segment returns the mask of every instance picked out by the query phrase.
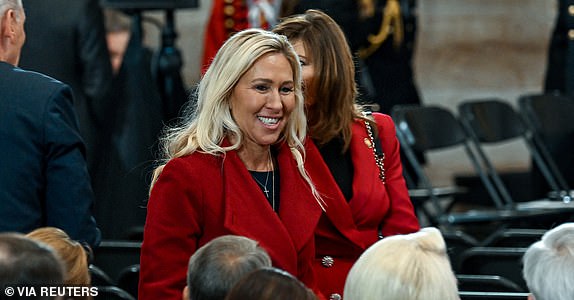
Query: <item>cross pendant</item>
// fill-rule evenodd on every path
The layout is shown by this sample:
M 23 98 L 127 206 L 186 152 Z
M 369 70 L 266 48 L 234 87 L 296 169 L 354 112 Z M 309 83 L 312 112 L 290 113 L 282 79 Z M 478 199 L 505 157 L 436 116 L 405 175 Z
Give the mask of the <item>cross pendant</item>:
M 269 191 L 265 185 L 263 192 L 265 193 L 265 194 L 268 199 L 269 197 Z

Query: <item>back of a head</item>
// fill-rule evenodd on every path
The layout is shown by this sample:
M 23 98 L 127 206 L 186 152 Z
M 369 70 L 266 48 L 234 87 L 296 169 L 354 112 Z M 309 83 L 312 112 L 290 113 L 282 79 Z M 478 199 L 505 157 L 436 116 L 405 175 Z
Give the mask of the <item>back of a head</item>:
M 247 275 L 236 284 L 229 292 L 225 300 L 242 300 L 246 299 L 255 300 L 289 300 L 293 299 L 302 300 L 317 300 L 316 295 L 301 282 L 287 272 L 274 268 L 263 268 L 252 272 Z
M 64 271 L 63 264 L 51 248 L 43 243 L 32 240 L 21 234 L 9 233 L 0 233 L 0 287 L 9 286 L 57 285 L 63 283 L 64 275 Z M 38 295 L 37 299 L 53 299 L 48 297 L 43 298 Z M 10 299 L 18 299 L 16 294 Z M 29 300 L 35 298 L 25 298 Z
M 418 232 L 410 234 L 387 237 L 377 242 L 364 252 L 352 268 L 347 278 L 344 291 L 344 299 L 349 300 L 401 300 L 405 299 L 414 300 L 459 300 L 456 278 L 453 272 L 447 255 L 445 242 L 439 230 L 431 227 L 422 229 Z
M 574 298 L 574 223 L 565 223 L 545 233 L 541 240 L 531 245 L 526 252 L 523 258 L 523 276 L 531 293 L 535 296 L 536 300 L 570 300 Z
M 35 230 L 27 234 L 27 237 L 44 243 L 52 247 L 64 262 L 66 273 L 64 284 L 86 285 L 90 284 L 90 277 L 88 269 L 88 258 L 84 249 L 80 243 L 71 239 L 63 230 L 52 227 L 44 227 Z
M 222 300 L 233 285 L 248 273 L 257 269 L 271 266 L 271 259 L 265 250 L 259 246 L 257 242 L 246 237 L 230 235 L 226 235 L 214 239 L 196 251 L 190 258 L 188 269 L 188 286 L 191 300 Z

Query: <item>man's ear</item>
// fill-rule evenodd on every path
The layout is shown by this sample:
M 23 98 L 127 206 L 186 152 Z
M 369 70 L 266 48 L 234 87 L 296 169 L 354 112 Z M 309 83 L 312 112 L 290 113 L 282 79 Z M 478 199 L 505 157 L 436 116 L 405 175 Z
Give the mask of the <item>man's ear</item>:
M 183 288 L 182 296 L 182 300 L 190 300 L 189 297 L 189 289 L 187 285 L 186 285 L 184 289 Z
M 16 35 L 17 21 L 16 17 L 16 13 L 13 9 L 9 9 L 5 11 L 5 12 L 1 17 L 1 26 L 2 32 L 0 33 L 2 38 L 4 38 L 15 39 Z
M 0 17 L 0 38 L 4 39 L 7 36 L 10 29 L 9 28 L 9 20 L 8 11 L 4 12 Z

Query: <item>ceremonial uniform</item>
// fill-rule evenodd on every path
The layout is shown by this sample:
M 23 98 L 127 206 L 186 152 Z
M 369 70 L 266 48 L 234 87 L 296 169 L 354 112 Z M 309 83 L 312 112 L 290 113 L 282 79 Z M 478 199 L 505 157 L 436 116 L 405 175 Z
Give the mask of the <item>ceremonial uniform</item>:
M 554 29 L 551 38 L 548 54 L 548 62 L 545 79 L 545 86 L 544 88 L 546 92 L 562 92 L 570 95 L 574 95 L 574 0 L 559 0 L 558 12 Z
M 210 18 L 207 25 L 204 40 L 204 50 L 202 60 L 202 70 L 205 71 L 213 58 L 228 37 L 234 33 L 245 29 L 257 27 L 267 29 L 278 21 L 278 14 L 281 1 L 275 0 L 214 0 Z

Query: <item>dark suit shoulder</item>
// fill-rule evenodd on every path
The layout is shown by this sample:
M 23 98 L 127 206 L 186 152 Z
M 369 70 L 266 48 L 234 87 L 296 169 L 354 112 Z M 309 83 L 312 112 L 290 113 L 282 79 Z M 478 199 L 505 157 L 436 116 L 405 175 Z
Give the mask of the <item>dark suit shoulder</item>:
M 4 95 L 13 97 L 18 99 L 25 98 L 40 100 L 48 99 L 55 93 L 60 91 L 71 94 L 70 89 L 67 85 L 53 78 L 43 74 L 18 68 L 5 63 L 1 63 L 0 68 L 0 73 L 3 77 L 0 83 L 0 88 Z

